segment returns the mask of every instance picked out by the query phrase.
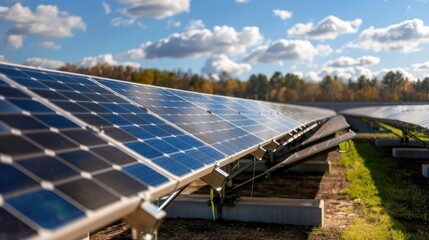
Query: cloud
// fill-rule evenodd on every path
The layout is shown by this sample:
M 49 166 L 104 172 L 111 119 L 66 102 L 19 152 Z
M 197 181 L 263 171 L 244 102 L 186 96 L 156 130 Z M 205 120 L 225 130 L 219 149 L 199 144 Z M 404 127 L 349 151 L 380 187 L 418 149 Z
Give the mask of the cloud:
M 315 25 L 311 22 L 305 24 L 301 23 L 296 24 L 290 28 L 287 32 L 290 37 L 302 37 L 310 39 L 322 40 L 329 39 L 334 39 L 343 34 L 352 33 L 356 33 L 362 23 L 362 20 L 358 18 L 352 21 L 346 21 L 342 20 L 335 16 L 331 15 L 323 19 Z
M 22 47 L 23 43 L 23 36 L 19 35 L 15 35 L 11 34 L 12 35 L 6 35 L 5 38 L 5 42 L 6 48 L 11 49 L 17 49 L 21 47 Z
M 132 16 L 141 17 L 152 17 L 158 19 L 160 19 L 175 15 L 182 12 L 189 12 L 190 4 L 190 0 L 120 0 L 120 2 L 129 5 L 125 11 L 128 15 Z
M 197 57 L 204 55 L 227 54 L 240 54 L 245 52 L 247 48 L 256 45 L 262 40 L 262 36 L 259 31 L 259 27 L 244 27 L 241 32 L 237 32 L 233 27 L 227 26 L 215 26 L 212 31 L 208 29 L 199 29 L 191 30 L 181 33 L 175 33 L 166 38 L 159 40 L 155 43 L 149 42 L 144 43 L 138 48 L 130 50 L 122 54 L 122 57 L 134 59 L 154 59 L 166 57 L 176 58 Z
M 179 21 L 173 20 L 171 19 L 167 21 L 167 28 L 177 28 L 181 26 L 181 22 Z
M 217 75 L 223 72 L 226 72 L 232 75 L 239 75 L 243 73 L 251 70 L 252 68 L 250 64 L 242 63 L 242 64 L 234 62 L 225 55 L 216 55 L 206 60 L 205 66 L 202 68 L 202 72 L 210 75 L 213 76 L 213 74 L 217 74 Z
M 324 67 L 320 73 L 319 72 L 319 76 L 322 78 L 328 75 L 332 76 L 336 76 L 344 81 L 349 79 L 356 80 L 357 80 L 358 77 L 363 75 L 369 78 L 373 78 L 373 72 L 367 68 L 359 66 L 354 66 L 356 67 L 344 67 L 338 68 L 328 67 Z
M 8 34 L 23 35 L 29 34 L 46 37 L 69 37 L 73 36 L 73 29 L 85 30 L 86 26 L 81 17 L 69 15 L 66 11 L 59 11 L 57 7 L 53 5 L 38 5 L 34 13 L 27 7 L 22 6 L 20 3 L 16 3 L 13 7 L 2 7 L 0 10 L 0 21 L 10 22 L 14 24 L 12 28 L 8 30 Z
M 387 73 L 391 71 L 395 72 L 399 72 L 402 74 L 404 78 L 407 78 L 412 81 L 417 81 L 417 78 L 403 68 L 401 67 L 398 67 L 394 68 L 384 68 L 378 71 L 375 71 L 373 75 L 377 77 L 377 79 L 383 79 L 383 78 L 386 74 Z
M 193 30 L 204 29 L 205 27 L 205 26 L 202 20 L 192 20 L 187 24 L 186 29 L 188 31 Z
M 73 30 L 75 29 L 86 30 L 86 26 L 81 17 L 69 15 L 66 11 L 59 11 L 55 5 L 38 5 L 33 13 L 30 8 L 22 6 L 21 3 L 17 3 L 10 7 L 0 7 L 0 22 L 10 22 L 13 26 L 6 31 L 6 37 L 13 36 L 7 40 L 13 40 L 15 49 L 21 47 L 23 36 L 28 35 L 34 35 L 44 37 L 69 37 L 73 36 Z M 6 43 L 11 43 L 11 41 L 6 41 Z
M 328 75 L 332 76 L 336 76 L 344 80 L 353 79 L 351 80 L 356 80 L 359 76 L 363 75 L 369 78 L 373 78 L 373 72 L 369 69 L 367 67 L 376 65 L 380 63 L 380 59 L 378 57 L 370 56 L 363 56 L 358 58 L 344 57 L 340 57 L 336 59 L 326 62 L 323 67 L 319 75 L 322 78 Z
M 284 60 L 312 60 L 316 56 L 325 56 L 331 53 L 332 49 L 327 45 L 320 45 L 314 46 L 310 41 L 304 40 L 292 40 L 280 39 L 268 45 L 262 45 L 254 49 L 246 58 L 247 61 L 255 62 L 272 63 L 277 63 L 282 64 Z
M 58 44 L 54 42 L 50 41 L 42 41 L 44 42 L 40 42 L 36 44 L 36 46 L 47 49 L 53 49 L 57 50 L 61 48 L 61 45 Z
M 110 14 L 111 12 L 111 8 L 109 4 L 104 1 L 103 0 L 102 4 L 105 14 Z
M 0 62 L 8 62 L 7 58 L 3 55 L 0 54 Z
M 117 27 L 122 26 L 129 26 L 135 24 L 137 19 L 135 18 L 117 17 L 115 18 L 114 18 L 110 21 L 110 25 Z
M 419 50 L 418 48 L 420 44 L 429 42 L 429 26 L 425 26 L 423 21 L 419 19 L 412 19 L 396 24 L 391 25 L 384 28 L 377 28 L 371 27 L 362 31 L 357 42 L 350 43 L 346 46 L 354 48 L 360 48 L 368 50 L 379 51 L 383 50 L 388 51 L 410 52 Z
M 251 0 L 235 0 L 236 3 L 246 3 L 250 1 Z
M 330 60 L 324 65 L 328 67 L 339 68 L 360 67 L 365 67 L 379 64 L 380 63 L 380 59 L 376 57 L 372 56 L 363 56 L 355 59 L 350 57 L 341 57 L 334 60 Z
M 276 16 L 285 21 L 286 20 L 290 19 L 292 17 L 293 13 L 289 11 L 285 10 L 276 9 L 274 10 L 273 11 L 274 16 Z
M 309 72 L 302 78 L 308 81 L 315 82 L 320 82 L 322 80 L 322 76 L 321 78 L 318 73 L 313 71 L 311 71 Z
M 27 60 L 22 64 L 36 67 L 40 67 L 50 69 L 57 69 L 65 65 L 65 63 L 61 61 L 47 59 L 45 58 L 40 58 L 35 57 L 31 58 L 27 58 Z
M 427 62 L 419 63 L 412 64 L 411 68 L 414 70 L 420 71 L 424 71 L 429 70 L 429 61 L 425 61 Z
M 85 57 L 81 60 L 77 62 L 76 61 L 76 65 L 80 67 L 89 68 L 93 67 L 97 65 L 105 64 L 110 65 L 116 65 L 129 66 L 135 68 L 139 68 L 141 64 L 134 62 L 119 62 L 115 60 L 114 59 L 112 55 L 113 54 L 104 54 L 96 56 Z

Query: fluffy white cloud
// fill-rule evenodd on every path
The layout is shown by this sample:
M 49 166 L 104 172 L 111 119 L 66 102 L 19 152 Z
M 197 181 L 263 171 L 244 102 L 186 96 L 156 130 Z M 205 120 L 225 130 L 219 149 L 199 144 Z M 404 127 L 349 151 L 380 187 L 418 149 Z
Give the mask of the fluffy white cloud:
M 362 19 L 356 19 L 352 21 L 346 21 L 342 20 L 335 16 L 331 15 L 323 19 L 315 25 L 311 22 L 305 24 L 301 23 L 296 24 L 290 28 L 287 32 L 289 36 L 294 37 L 302 37 L 312 39 L 322 40 L 329 39 L 335 39 L 338 35 L 343 34 L 352 33 L 356 33 L 362 23 Z
M 103 0 L 102 4 L 105 14 L 110 14 L 111 12 L 111 8 L 109 4 L 104 1 Z
M 236 3 L 246 3 L 250 1 L 251 0 L 235 0 Z
M 130 6 L 125 10 L 128 15 L 140 17 L 152 17 L 158 19 L 160 19 L 175 15 L 182 12 L 188 12 L 190 7 L 190 0 L 121 0 L 119 1 Z
M 0 22 L 10 22 L 13 26 L 6 31 L 6 45 L 15 49 L 21 47 L 23 42 L 23 36 L 28 35 L 33 35 L 45 37 L 69 37 L 73 36 L 73 30 L 76 29 L 85 30 L 86 26 L 81 17 L 69 15 L 66 11 L 59 11 L 57 7 L 53 5 L 39 5 L 33 13 L 30 8 L 22 6 L 21 3 L 17 3 L 10 7 L 0 7 Z
M 303 78 L 305 80 L 315 82 L 320 82 L 322 80 L 322 76 L 321 78 L 318 73 L 313 71 L 311 71 L 307 73 Z
M 141 64 L 134 62 L 119 62 L 114 59 L 112 55 L 113 54 L 102 54 L 104 55 L 100 55 L 92 57 L 86 57 L 76 63 L 77 66 L 82 67 L 90 68 L 100 64 L 115 65 L 129 66 L 135 68 L 139 68 Z
M 373 73 L 378 79 L 382 79 L 386 74 L 387 73 L 391 71 L 395 72 L 399 72 L 404 76 L 402 77 L 407 78 L 412 81 L 417 81 L 417 79 L 414 75 L 410 73 L 406 70 L 404 68 L 398 67 L 396 68 L 384 68 L 378 71 L 376 71 Z
M 206 60 L 205 66 L 202 68 L 202 72 L 206 73 L 213 76 L 213 74 L 219 74 L 223 72 L 226 72 L 232 75 L 239 75 L 243 73 L 244 72 L 250 71 L 252 68 L 250 64 L 242 63 L 242 64 L 234 62 L 225 55 L 216 55 Z
M 348 80 L 349 79 L 356 80 L 358 77 L 363 75 L 369 78 L 373 78 L 373 72 L 367 68 L 359 66 L 354 66 L 356 67 L 340 67 L 342 68 L 325 67 L 318 75 L 322 78 L 328 75 L 332 76 L 336 76 L 344 81 Z
M 205 27 L 205 26 L 202 20 L 191 20 L 186 27 L 186 30 L 190 31 L 191 30 L 204 29 Z
M 322 78 L 328 75 L 332 76 L 336 76 L 344 80 L 353 79 L 351 80 L 356 80 L 359 76 L 363 75 L 369 78 L 373 78 L 373 72 L 369 69 L 367 67 L 379 64 L 380 63 L 380 59 L 376 57 L 372 56 L 363 56 L 358 58 L 344 57 L 340 57 L 336 59 L 328 61 L 329 62 L 325 63 L 319 75 Z
M 42 41 L 44 42 L 40 42 L 35 45 L 37 46 L 48 49 L 55 49 L 57 50 L 61 48 L 61 45 L 58 44 L 54 42 L 50 41 Z
M 134 59 L 153 59 L 165 57 L 179 58 L 190 57 L 196 57 L 211 54 L 237 54 L 244 53 L 248 47 L 256 45 L 262 40 L 262 36 L 259 31 L 259 27 L 244 27 L 241 32 L 237 32 L 233 27 L 227 26 L 215 26 L 212 31 L 208 29 L 197 29 L 191 30 L 181 33 L 175 33 L 168 37 L 157 41 L 156 43 L 148 42 L 144 43 L 138 48 L 129 50 L 121 55 L 124 57 Z
M 284 60 L 311 60 L 317 55 L 321 56 L 325 56 L 331 53 L 332 49 L 327 45 L 320 45 L 314 46 L 310 41 L 304 40 L 292 40 L 280 39 L 268 45 L 262 45 L 254 49 L 246 58 L 247 61 L 269 63 L 277 63 L 282 64 Z
M 59 11 L 57 7 L 53 5 L 38 5 L 34 13 L 27 7 L 22 6 L 20 3 L 16 3 L 13 7 L 0 7 L 0 21 L 11 22 L 15 26 L 8 30 L 8 34 L 23 35 L 31 34 L 46 37 L 69 37 L 73 36 L 73 29 L 85 30 L 86 26 L 81 17 L 69 15 L 66 11 Z
M 23 36 L 19 35 L 15 35 L 11 34 L 12 35 L 6 35 L 5 38 L 5 42 L 6 48 L 11 49 L 17 49 L 21 47 L 22 47 L 23 43 Z
M 274 10 L 273 11 L 274 16 L 276 16 L 283 20 L 287 20 L 291 18 L 293 14 L 292 12 L 285 10 L 276 9 Z
M 418 50 L 420 44 L 429 42 L 429 26 L 425 26 L 423 21 L 419 19 L 412 19 L 396 24 L 391 25 L 384 28 L 377 28 L 371 27 L 362 31 L 357 42 L 348 44 L 349 47 L 359 48 L 376 51 L 386 50 L 387 51 L 392 51 L 409 52 Z
M 47 59 L 45 58 L 38 58 L 34 57 L 32 58 L 28 58 L 23 64 L 36 67 L 40 67 L 50 69 L 57 69 L 65 65 L 65 63 L 61 61 Z
M 350 57 L 342 57 L 332 60 L 329 61 L 324 65 L 328 67 L 339 68 L 360 67 L 365 67 L 379 64 L 380 63 L 380 59 L 376 57 L 372 56 L 363 56 L 355 59 Z
M 425 61 L 427 62 L 419 63 L 412 64 L 411 68 L 418 71 L 422 71 L 429 70 L 429 61 Z

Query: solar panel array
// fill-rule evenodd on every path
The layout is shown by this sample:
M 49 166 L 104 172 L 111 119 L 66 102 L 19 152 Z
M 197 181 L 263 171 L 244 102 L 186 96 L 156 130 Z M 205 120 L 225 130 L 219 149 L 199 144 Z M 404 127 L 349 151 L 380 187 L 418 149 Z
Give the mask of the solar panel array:
M 351 116 L 367 118 L 384 122 L 395 125 L 402 128 L 406 130 L 410 129 L 413 130 L 424 131 L 427 135 L 429 132 L 429 105 L 398 105 L 396 106 L 389 106 L 371 107 L 355 108 L 346 110 L 342 112 L 342 114 Z
M 190 182 L 210 173 L 216 166 L 221 166 L 275 140 L 300 127 L 336 115 L 333 111 L 313 109 L 287 107 L 275 109 L 261 102 L 202 94 L 149 86 L 95 77 L 29 68 L 15 65 L 0 64 L 0 223 L 0 238 L 11 239 L 54 233 L 60 229 L 96 217 L 102 219 L 106 209 L 117 209 L 134 204 L 136 199 L 154 200 L 184 186 Z

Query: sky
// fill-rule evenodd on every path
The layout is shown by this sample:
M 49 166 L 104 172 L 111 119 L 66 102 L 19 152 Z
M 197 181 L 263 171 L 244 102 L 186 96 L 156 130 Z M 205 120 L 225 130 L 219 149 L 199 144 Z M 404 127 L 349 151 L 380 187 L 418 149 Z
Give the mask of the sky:
M 429 76 L 429 0 L 224 0 L 76 0 L 70 1 L 0 0 L 0 61 L 50 68 L 57 68 L 69 63 L 84 67 L 90 67 L 102 63 L 113 65 L 128 65 L 134 67 L 189 71 L 216 79 L 224 71 L 241 80 L 245 80 L 252 74 L 263 73 L 269 77 L 276 71 L 283 73 L 293 73 L 309 81 L 319 81 L 326 75 L 337 75 L 345 81 L 362 75 L 381 78 L 387 71 L 398 71 L 413 81 Z

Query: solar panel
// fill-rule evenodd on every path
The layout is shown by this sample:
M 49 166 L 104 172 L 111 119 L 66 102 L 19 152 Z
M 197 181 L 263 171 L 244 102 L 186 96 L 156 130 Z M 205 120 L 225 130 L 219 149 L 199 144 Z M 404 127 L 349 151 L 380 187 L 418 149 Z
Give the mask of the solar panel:
M 39 232 L 43 229 L 54 230 L 89 216 L 89 212 L 94 211 L 120 201 L 123 196 L 129 196 L 144 192 L 152 186 L 159 186 L 172 180 L 164 176 L 132 157 L 108 143 L 94 133 L 83 128 L 63 115 L 53 110 L 20 89 L 1 81 L 0 88 L 0 143 L 0 214 L 1 226 L 0 237 L 5 239 L 24 238 Z M 144 166 L 144 172 L 136 170 L 135 175 L 129 172 L 115 170 L 130 165 Z M 20 74 L 3 67 L 0 71 Z
M 427 134 L 429 134 L 429 105 L 399 105 L 395 106 L 366 107 L 358 108 L 353 108 L 340 112 L 345 115 L 359 117 L 367 118 L 395 125 L 406 130 L 409 129 L 413 130 L 413 129 L 425 132 Z
M 2 237 L 8 238 L 25 237 L 37 235 L 44 238 L 78 237 L 82 234 L 133 212 L 142 200 L 154 200 L 212 172 L 215 168 L 229 163 L 266 145 L 290 132 L 308 124 L 334 116 L 332 112 L 321 112 L 314 118 L 303 108 L 296 112 L 276 109 L 255 101 L 201 94 L 124 82 L 108 79 L 31 68 L 14 65 L 0 64 L 0 218 L 16 227 L 0 227 Z M 16 228 L 23 229 L 16 234 Z

